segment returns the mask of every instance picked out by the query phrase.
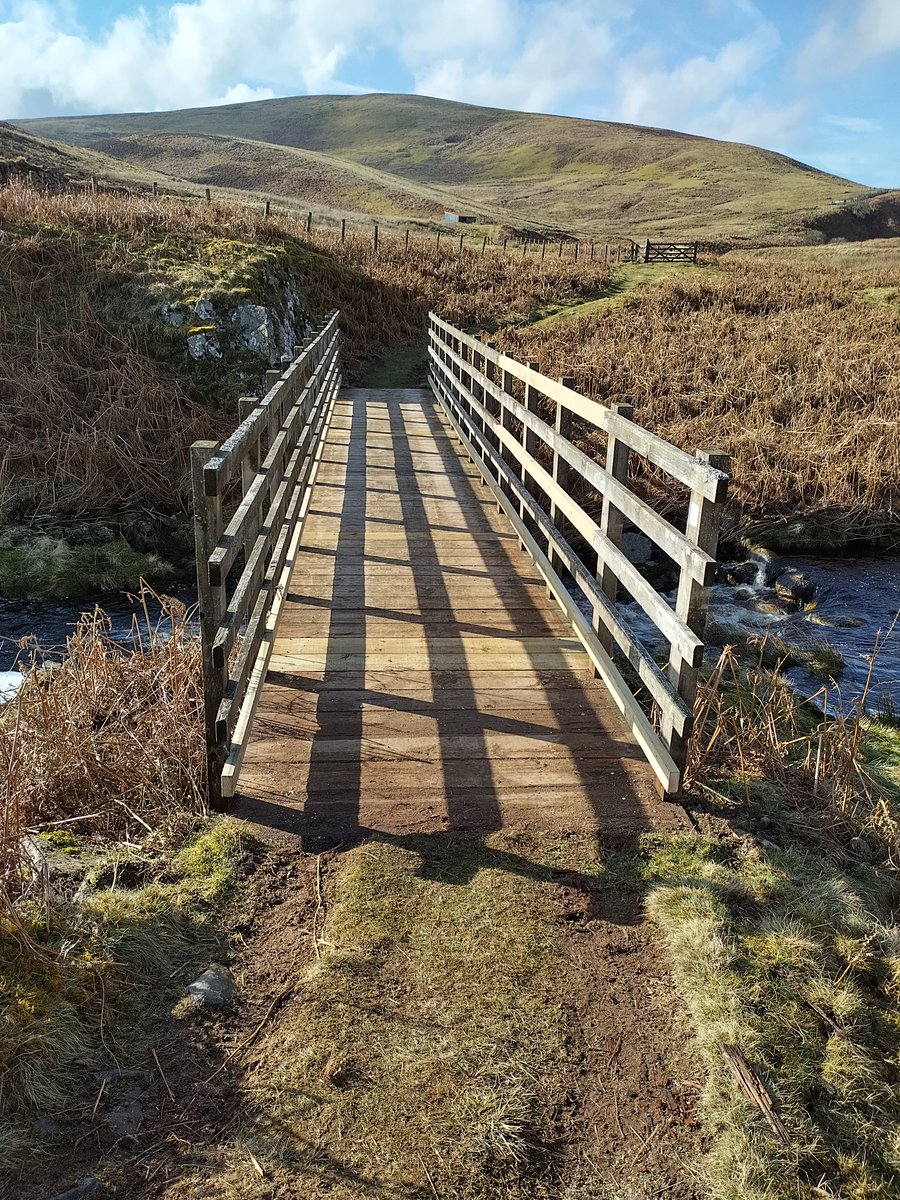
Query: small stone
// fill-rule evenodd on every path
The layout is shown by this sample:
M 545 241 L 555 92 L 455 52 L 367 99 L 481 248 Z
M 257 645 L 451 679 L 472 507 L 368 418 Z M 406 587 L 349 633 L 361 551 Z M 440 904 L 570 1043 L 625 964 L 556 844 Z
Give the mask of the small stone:
M 816 591 L 814 583 L 801 571 L 794 569 L 789 569 L 780 573 L 775 581 L 775 589 L 777 597 L 786 603 L 794 605 L 805 604 L 812 600 Z
M 847 844 L 847 850 L 862 862 L 871 862 L 874 857 L 873 850 L 869 842 L 860 837 L 853 837 Z
M 34 1121 L 32 1125 L 32 1132 L 37 1135 L 42 1136 L 46 1136 L 51 1135 L 59 1131 L 60 1126 L 51 1116 L 43 1116 Z
M 201 299 L 195 305 L 194 310 L 197 316 L 204 321 L 211 321 L 215 319 L 215 310 L 212 302 L 207 299 Z
M 728 583 L 735 584 L 753 585 L 758 582 L 760 563 L 750 560 L 735 564 L 727 569 L 726 576 Z
M 208 1006 L 220 1007 L 226 1004 L 233 996 L 236 990 L 233 976 L 228 969 L 220 964 L 213 964 L 192 983 L 185 988 L 184 995 Z
M 162 313 L 164 322 L 172 327 L 178 328 L 183 325 L 185 319 L 183 314 L 173 309 L 165 302 L 162 306 Z
M 66 1191 L 51 1198 L 51 1200 L 87 1200 L 103 1196 L 105 1190 L 100 1181 L 92 1177 L 87 1177 L 80 1180 Z
M 780 853 L 780 847 L 771 841 L 764 838 L 758 838 L 757 843 L 761 849 L 765 850 L 768 853 Z

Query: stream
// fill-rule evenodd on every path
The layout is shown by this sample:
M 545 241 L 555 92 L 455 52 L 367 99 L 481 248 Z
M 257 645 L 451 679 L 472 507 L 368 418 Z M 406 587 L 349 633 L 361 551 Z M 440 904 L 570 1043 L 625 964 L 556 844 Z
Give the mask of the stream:
M 900 620 L 893 635 L 888 633 L 900 608 L 900 557 L 826 559 L 789 556 L 767 566 L 761 562 L 757 580 L 748 584 L 717 584 L 711 591 L 710 619 L 727 630 L 762 635 L 768 630 L 790 644 L 802 647 L 826 641 L 843 655 L 845 665 L 837 693 L 829 684 L 829 707 L 849 706 L 863 693 L 870 668 L 869 658 L 880 632 L 883 640 L 872 671 L 868 707 L 900 710 Z M 22 678 L 16 665 L 29 657 L 14 644 L 23 637 L 32 636 L 51 657 L 59 657 L 79 615 L 98 603 L 111 619 L 113 636 L 129 643 L 136 605 L 120 592 L 77 602 L 0 600 L 0 700 L 14 694 Z M 782 569 L 799 569 L 816 587 L 815 601 L 809 608 L 789 613 L 776 600 L 774 589 L 764 582 Z M 634 604 L 624 610 L 634 632 L 652 646 L 656 630 Z M 795 667 L 787 673 L 797 688 L 807 696 L 818 692 L 824 683 L 805 668 Z M 169 590 L 187 605 L 194 602 L 195 593 L 189 584 Z M 719 648 L 711 645 L 707 653 L 715 658 Z M 674 605 L 674 594 L 666 598 Z

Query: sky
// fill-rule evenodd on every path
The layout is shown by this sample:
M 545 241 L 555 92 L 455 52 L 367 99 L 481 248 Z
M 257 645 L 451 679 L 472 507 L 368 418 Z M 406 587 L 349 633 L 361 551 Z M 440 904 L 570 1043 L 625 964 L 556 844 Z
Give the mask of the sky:
M 764 146 L 873 187 L 900 186 L 900 0 L 380 0 L 149 0 L 139 7 L 114 0 L 0 0 L 0 118 L 161 110 L 293 95 L 381 92 L 415 93 L 500 107 L 651 125 Z

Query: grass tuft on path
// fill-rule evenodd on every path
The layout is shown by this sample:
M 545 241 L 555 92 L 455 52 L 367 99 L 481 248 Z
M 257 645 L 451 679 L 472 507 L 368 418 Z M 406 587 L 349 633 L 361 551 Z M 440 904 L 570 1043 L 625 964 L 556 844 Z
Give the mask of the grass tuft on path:
M 565 962 L 552 930 L 559 913 L 544 882 L 552 873 L 536 864 L 539 855 L 509 853 L 499 836 L 486 845 L 410 839 L 406 846 L 368 841 L 343 856 L 332 907 L 319 941 L 320 955 L 302 980 L 298 998 L 269 1045 L 259 1093 L 259 1118 L 246 1143 L 267 1176 L 265 1186 L 248 1167 L 248 1155 L 237 1147 L 225 1195 L 311 1197 L 468 1197 L 494 1200 L 552 1195 L 553 1165 L 549 1139 L 568 1085 L 566 993 L 559 987 Z

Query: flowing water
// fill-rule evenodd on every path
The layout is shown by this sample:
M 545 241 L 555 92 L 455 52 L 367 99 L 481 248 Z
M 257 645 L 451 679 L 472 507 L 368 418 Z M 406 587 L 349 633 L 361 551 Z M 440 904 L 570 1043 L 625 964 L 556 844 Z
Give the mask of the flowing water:
M 895 631 L 889 634 L 900 607 L 900 557 L 828 559 L 789 557 L 768 566 L 761 561 L 756 581 L 745 585 L 716 585 L 711 592 L 710 619 L 726 629 L 745 634 L 771 631 L 790 644 L 805 646 L 825 641 L 839 651 L 846 664 L 839 682 L 839 700 L 845 706 L 850 706 L 866 687 L 873 648 L 880 642 L 869 688 L 869 706 L 889 706 L 900 713 L 900 620 Z M 91 600 L 72 603 L 0 600 L 0 699 L 13 695 L 21 680 L 17 665 L 28 661 L 28 653 L 17 648 L 17 640 L 31 636 L 52 658 L 61 654 L 80 614 L 93 608 Z M 788 612 L 776 600 L 774 589 L 766 584 L 776 570 L 790 568 L 801 570 L 816 585 L 815 605 L 803 611 Z M 112 621 L 113 636 L 129 643 L 136 604 L 120 593 L 96 598 Z M 625 609 L 634 632 L 652 646 L 656 629 L 633 604 Z M 801 667 L 788 672 L 797 687 L 810 696 L 821 688 L 823 682 Z M 170 590 L 179 600 L 191 605 L 196 595 L 188 584 Z M 716 647 L 709 647 L 711 656 L 719 653 Z
M 111 637 L 127 645 L 133 644 L 133 624 L 135 616 L 144 627 L 143 607 L 135 600 L 122 593 L 111 593 L 84 600 L 69 602 L 56 601 L 0 599 L 0 701 L 14 695 L 22 679 L 21 668 L 31 662 L 31 651 L 18 645 L 21 640 L 33 638 L 43 658 L 58 659 L 65 653 L 66 641 L 83 613 L 92 612 L 95 604 L 102 608 L 111 621 Z M 189 606 L 195 602 L 196 590 L 188 585 L 180 585 L 168 589 L 168 593 Z M 152 623 L 159 615 L 159 606 L 151 599 L 147 605 Z

